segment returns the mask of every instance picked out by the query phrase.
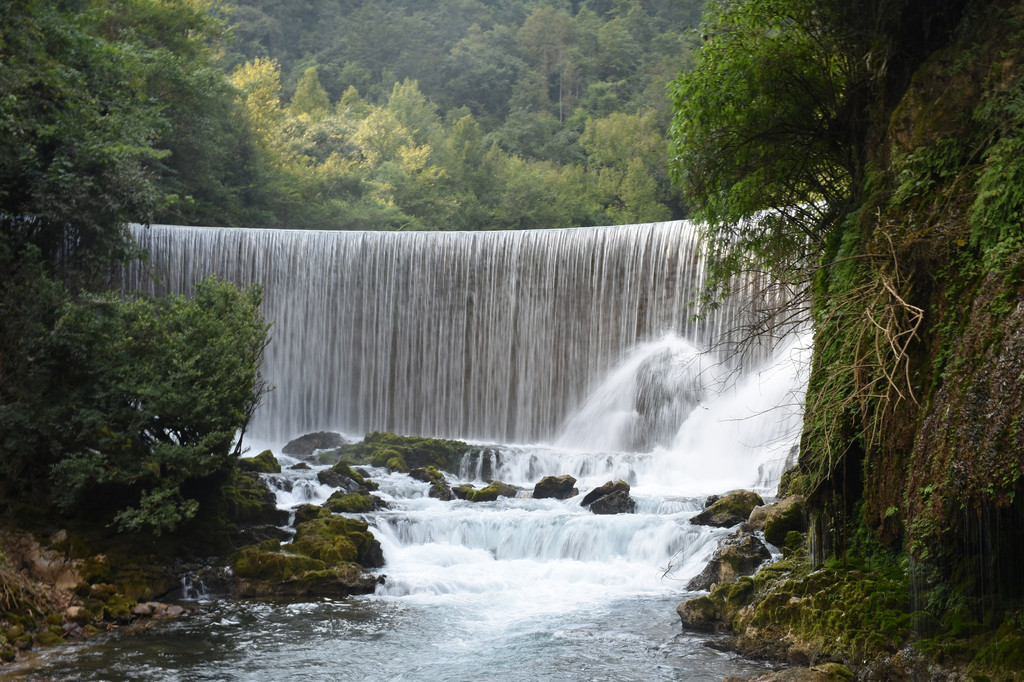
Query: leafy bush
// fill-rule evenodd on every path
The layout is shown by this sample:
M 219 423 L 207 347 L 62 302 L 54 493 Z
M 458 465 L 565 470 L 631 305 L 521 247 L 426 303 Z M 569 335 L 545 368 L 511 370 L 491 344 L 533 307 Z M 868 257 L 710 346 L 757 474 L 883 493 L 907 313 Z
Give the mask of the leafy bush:
M 197 285 L 193 297 L 123 299 L 112 293 L 67 297 L 53 309 L 41 311 L 45 318 L 30 335 L 22 336 L 20 349 L 30 365 L 17 380 L 4 386 L 4 403 L 0 411 L 0 441 L 11 456 L 4 461 L 8 490 L 25 494 L 52 486 L 53 499 L 62 511 L 73 511 L 87 502 L 111 514 L 120 530 L 169 531 L 198 512 L 199 500 L 185 496 L 183 488 L 231 469 L 239 453 L 232 447 L 237 433 L 245 429 L 265 389 L 259 369 L 269 330 L 259 311 L 260 289 L 240 290 L 230 283 L 211 278 Z

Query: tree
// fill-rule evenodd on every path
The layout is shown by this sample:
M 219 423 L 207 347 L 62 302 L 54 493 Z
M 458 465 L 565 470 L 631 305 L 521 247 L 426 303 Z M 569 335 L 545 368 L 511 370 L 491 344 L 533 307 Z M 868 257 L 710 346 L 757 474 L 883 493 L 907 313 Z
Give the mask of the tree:
M 860 73 L 859 54 L 843 49 L 833 4 L 809 0 L 749 0 L 726 2 L 709 2 L 701 29 L 703 41 L 694 70 L 680 74 L 672 85 L 675 112 L 671 127 L 671 172 L 712 247 L 711 271 L 713 286 L 725 286 L 732 274 L 747 267 L 770 269 L 785 279 L 798 278 L 811 253 L 821 253 L 823 242 L 848 207 L 847 200 L 860 177 L 860 157 L 855 141 L 863 127 L 863 113 L 851 105 Z
M 125 224 L 150 221 L 156 212 L 178 202 L 177 189 L 207 180 L 224 158 L 221 134 L 230 121 L 225 79 L 213 69 L 205 32 L 213 23 L 193 2 L 182 0 L 124 0 L 114 11 L 102 1 L 0 0 L 0 211 L 0 428 L 0 492 L 44 506 L 56 495 L 66 508 L 105 509 L 121 529 L 170 530 L 197 512 L 197 498 L 187 492 L 232 467 L 238 453 L 230 448 L 238 429 L 244 429 L 263 389 L 257 370 L 268 330 L 258 312 L 259 291 L 242 292 L 220 281 L 202 285 L 193 299 L 123 301 L 119 294 L 98 294 L 134 247 Z M 210 157 L 188 155 L 201 138 L 218 151 Z
M 426 142 L 432 130 L 439 125 L 436 105 L 431 102 L 420 92 L 418 82 L 407 79 L 401 83 L 396 82 L 386 108 L 400 123 L 411 131 L 415 142 L 420 145 Z
M 265 388 L 259 370 L 269 330 L 259 311 L 260 289 L 240 290 L 228 283 L 213 279 L 197 284 L 193 297 L 123 300 L 113 293 L 63 301 L 47 334 L 35 338 L 38 377 L 46 391 L 36 396 L 20 394 L 15 411 L 33 409 L 37 414 L 24 417 L 35 422 L 39 442 L 51 442 L 50 452 L 62 452 L 54 462 L 51 455 L 25 465 L 37 469 L 52 462 L 53 488 L 58 505 L 67 512 L 91 505 L 113 513 L 112 521 L 122 530 L 146 530 L 159 536 L 198 514 L 199 502 L 186 491 L 230 470 L 238 456 L 235 436 L 245 430 Z M 20 435 L 5 431 L 7 444 Z M 13 415 L 7 411 L 4 426 Z
M 138 55 L 130 45 L 107 43 L 95 35 L 95 26 L 83 3 L 67 2 L 55 7 L 41 0 L 7 0 L 0 5 L 0 60 L 4 65 L 0 72 L 0 223 L 3 241 L 15 259 L 32 247 L 51 271 L 79 284 L 103 274 L 110 258 L 124 257 L 131 243 L 123 229 L 125 221 L 148 221 L 160 198 L 145 165 L 166 154 L 153 145 L 161 126 L 159 105 L 137 89 Z
M 307 115 L 315 119 L 320 118 L 327 114 L 330 108 L 330 103 L 326 92 L 321 85 L 316 67 L 310 66 L 305 71 L 303 75 L 299 80 L 294 94 L 292 98 L 289 113 L 293 116 Z

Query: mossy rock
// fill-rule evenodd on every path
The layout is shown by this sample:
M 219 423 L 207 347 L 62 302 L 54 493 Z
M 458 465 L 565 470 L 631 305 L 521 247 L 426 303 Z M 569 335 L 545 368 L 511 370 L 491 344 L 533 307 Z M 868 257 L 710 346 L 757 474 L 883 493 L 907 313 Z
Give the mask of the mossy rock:
M 401 454 L 397 454 L 387 459 L 386 466 L 389 471 L 394 471 L 406 473 L 409 471 L 409 466 L 404 458 Z
M 367 464 L 407 472 L 414 468 L 423 468 L 431 465 L 441 470 L 456 474 L 463 456 L 471 449 L 467 444 L 461 441 L 402 436 L 385 432 L 371 432 L 361 442 L 344 445 L 330 453 L 351 464 Z
M 225 521 L 238 524 L 252 524 L 269 523 L 275 525 L 282 525 L 287 522 L 287 511 L 277 509 L 275 496 L 254 473 L 238 471 L 229 482 L 222 487 L 220 492 L 224 513 Z
M 317 505 L 307 504 L 303 504 L 295 508 L 294 512 L 295 516 L 294 521 L 294 526 L 313 520 L 322 516 L 330 516 L 331 512 L 323 507 Z
M 39 646 L 47 647 L 51 647 L 63 644 L 65 640 L 61 634 L 50 629 L 46 629 L 36 634 L 34 638 L 34 643 Z
M 807 524 L 804 501 L 803 497 L 794 495 L 779 501 L 770 506 L 764 524 L 764 534 L 767 541 L 777 547 L 785 547 L 787 534 L 792 531 L 800 533 L 807 530 Z
M 248 597 L 344 597 L 356 594 L 366 594 L 374 592 L 379 581 L 376 577 L 363 571 L 357 564 L 344 564 L 337 567 L 310 570 L 298 574 L 284 581 L 273 582 L 264 580 L 240 580 L 237 589 L 239 596 Z
M 243 457 L 238 459 L 238 466 L 240 470 L 258 473 L 281 473 L 281 467 L 277 459 L 270 450 L 266 450 L 251 458 Z
M 282 449 L 283 453 L 289 455 L 311 455 L 317 450 L 325 450 L 339 447 L 345 444 L 344 436 L 336 432 L 321 431 L 302 435 L 289 441 Z
M 9 662 L 13 662 L 16 658 L 16 651 L 13 646 L 5 645 L 0 648 L 0 661 Z
M 751 534 L 746 534 L 740 537 L 728 539 L 720 545 L 703 571 L 688 582 L 687 590 L 700 590 L 709 589 L 714 585 L 735 581 L 741 576 L 750 575 L 762 564 L 771 558 L 771 553 L 757 537 Z
M 579 494 L 579 491 L 575 488 L 576 478 L 570 475 L 563 475 L 559 476 L 545 476 L 534 486 L 533 497 L 536 499 L 545 499 L 549 498 L 562 499 L 567 499 Z
M 581 506 L 588 506 L 596 500 L 602 497 L 618 491 L 623 491 L 628 494 L 631 490 L 630 486 L 627 482 L 620 480 L 609 481 L 587 493 L 580 502 Z
M 677 612 L 680 617 L 683 628 L 704 632 L 714 632 L 723 629 L 723 625 L 718 615 L 718 610 L 715 602 L 710 596 L 702 596 L 682 603 L 677 607 Z
M 714 501 L 701 512 L 690 519 L 690 524 L 718 527 L 730 527 L 746 521 L 755 507 L 763 505 L 763 500 L 759 495 L 750 491 L 741 490 L 730 493 Z
M 121 622 L 127 622 L 131 617 L 131 611 L 137 602 L 133 599 L 123 594 L 115 594 L 104 601 L 104 610 L 107 618 Z
M 323 507 L 334 513 L 365 513 L 373 511 L 380 506 L 381 500 L 372 496 L 355 493 L 345 493 L 340 491 L 331 495 L 324 504 Z
M 298 554 L 279 552 L 268 552 L 253 545 L 242 548 L 233 554 L 229 561 L 235 576 L 242 579 L 281 582 L 289 580 L 312 570 L 323 570 L 327 568 L 326 563 L 318 559 Z
M 334 473 L 339 474 L 353 480 L 359 485 L 366 488 L 371 491 L 377 490 L 379 486 L 374 482 L 366 478 L 359 472 L 354 469 L 345 461 L 340 461 L 330 468 Z
M 421 482 L 434 483 L 444 480 L 443 475 L 437 468 L 436 466 L 431 465 L 426 467 L 421 467 L 415 468 L 409 471 L 410 477 Z
M 856 682 L 856 677 L 850 669 L 840 663 L 832 662 L 811 666 L 810 670 L 824 675 L 828 682 Z
M 383 566 L 383 555 L 379 544 L 368 529 L 368 523 L 337 515 L 322 515 L 314 519 L 297 525 L 295 537 L 291 546 L 293 551 L 322 560 L 329 566 L 347 562 L 356 563 L 369 568 Z
M 459 486 L 453 489 L 453 493 L 458 497 L 473 502 L 493 502 L 499 497 L 514 497 L 518 496 L 518 490 L 512 486 L 499 481 L 493 481 L 488 485 L 479 489 L 475 489 L 471 486 Z

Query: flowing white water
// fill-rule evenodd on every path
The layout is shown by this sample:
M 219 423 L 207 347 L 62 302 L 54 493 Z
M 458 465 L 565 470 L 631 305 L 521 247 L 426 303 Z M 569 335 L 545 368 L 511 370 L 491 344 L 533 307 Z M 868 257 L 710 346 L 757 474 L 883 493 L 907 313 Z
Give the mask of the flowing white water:
M 281 603 L 207 602 L 201 615 L 150 634 L 143 645 L 105 641 L 38 669 L 57 678 L 71 670 L 81 679 L 684 680 L 711 680 L 763 671 L 759 666 L 701 647 L 699 638 L 680 632 L 674 609 L 689 578 L 698 573 L 727 531 L 688 524 L 708 494 L 744 487 L 770 496 L 798 441 L 809 339 L 799 334 L 739 348 L 733 344 L 758 312 L 752 300 L 731 300 L 703 322 L 691 319 L 702 267 L 690 224 L 665 224 L 541 232 L 440 234 L 337 233 L 165 227 L 136 230 L 153 266 L 152 278 L 137 268 L 128 273 L 128 289 L 182 292 L 212 272 L 241 283 L 264 282 L 266 315 L 276 323 L 264 370 L 276 388 L 255 423 L 253 438 L 274 449 L 301 432 L 331 428 L 356 437 L 377 429 L 474 441 L 452 483 L 497 479 L 522 488 L 522 495 L 486 503 L 429 499 L 428 485 L 386 470 L 371 471 L 389 508 L 365 516 L 384 551 L 386 579 L 375 595 L 348 600 Z M 637 503 L 637 513 L 600 517 L 570 500 L 534 500 L 528 493 L 542 476 L 572 474 L 582 494 L 609 480 L 626 480 Z M 323 501 L 333 491 L 316 480 L 317 469 L 290 470 L 296 459 L 282 456 L 287 473 L 269 478 L 282 508 Z
M 126 290 L 187 293 L 194 283 L 213 273 L 241 284 L 264 283 L 266 317 L 274 322 L 273 339 L 265 357 L 265 375 L 275 387 L 251 428 L 253 437 L 282 442 L 301 433 L 326 429 L 358 434 L 374 430 L 502 442 L 548 442 L 600 378 L 632 348 L 672 333 L 734 366 L 764 361 L 771 343 L 754 344 L 738 354 L 730 345 L 760 312 L 757 296 L 728 301 L 705 320 L 692 319 L 702 278 L 702 261 L 692 224 L 681 222 L 565 230 L 443 233 L 338 232 L 156 226 L 134 229 L 141 246 L 149 252 L 151 268 L 131 267 L 126 274 Z M 636 428 L 630 440 L 643 448 L 665 444 L 675 429 L 658 423 L 649 432 Z M 653 407 L 640 405 L 650 420 Z

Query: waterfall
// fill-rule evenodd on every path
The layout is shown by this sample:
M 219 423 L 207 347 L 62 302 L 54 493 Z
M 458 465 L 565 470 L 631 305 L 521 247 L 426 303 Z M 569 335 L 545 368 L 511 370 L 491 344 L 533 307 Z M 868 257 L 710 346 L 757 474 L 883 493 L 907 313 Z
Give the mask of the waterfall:
M 770 356 L 770 343 L 748 345 L 741 354 L 732 347 L 753 311 L 753 298 L 728 302 L 702 320 L 693 319 L 704 270 L 693 225 L 680 222 L 560 230 L 438 233 L 353 232 L 164 226 L 133 227 L 137 241 L 149 254 L 148 267 L 134 264 L 126 271 L 125 289 L 153 293 L 187 293 L 194 283 L 213 273 L 240 284 L 264 283 L 264 313 L 273 324 L 263 372 L 274 389 L 266 398 L 249 432 L 257 440 L 279 443 L 307 431 L 334 430 L 359 436 L 373 429 L 489 442 L 528 443 L 579 438 L 596 420 L 603 422 L 601 434 L 590 434 L 612 449 L 642 450 L 671 445 L 686 414 L 705 398 L 704 372 L 723 374 L 762 364 Z M 619 370 L 616 405 L 601 404 L 601 383 L 624 362 L 633 366 Z
M 441 472 L 451 487 L 497 479 L 512 487 L 513 495 L 486 502 L 430 498 L 430 483 L 387 468 L 363 467 L 384 505 L 363 515 L 386 559 L 375 594 L 347 599 L 208 601 L 204 609 L 178 626 L 146 632 L 151 647 L 112 646 L 110 667 L 135 680 L 142 671 L 152 679 L 281 679 L 312 675 L 334 680 L 392 679 L 560 679 L 714 680 L 765 673 L 762 666 L 707 648 L 699 637 L 680 632 L 676 608 L 689 584 L 733 529 L 691 524 L 709 494 L 745 487 L 770 498 L 800 434 L 809 334 L 744 338 L 772 309 L 764 281 L 737 282 L 744 293 L 699 320 L 693 317 L 702 282 L 702 258 L 692 224 L 673 223 L 529 232 L 413 233 L 323 232 L 158 226 L 134 229 L 150 263 L 129 267 L 124 284 L 129 291 L 185 293 L 208 274 L 264 286 L 264 313 L 274 324 L 263 371 L 275 388 L 257 414 L 252 430 L 278 454 L 282 472 L 261 476 L 294 522 L 301 504 L 322 504 L 337 490 L 320 479 L 329 466 L 318 455 L 284 454 L 277 446 L 304 431 L 335 430 L 359 437 L 372 429 L 470 440 L 457 471 Z M 607 481 L 627 481 L 634 513 L 600 514 L 582 497 Z M 573 475 L 578 493 L 565 500 L 532 496 L 542 476 Z M 50 678 L 79 677 L 92 666 L 90 648 L 78 648 L 62 655 Z

